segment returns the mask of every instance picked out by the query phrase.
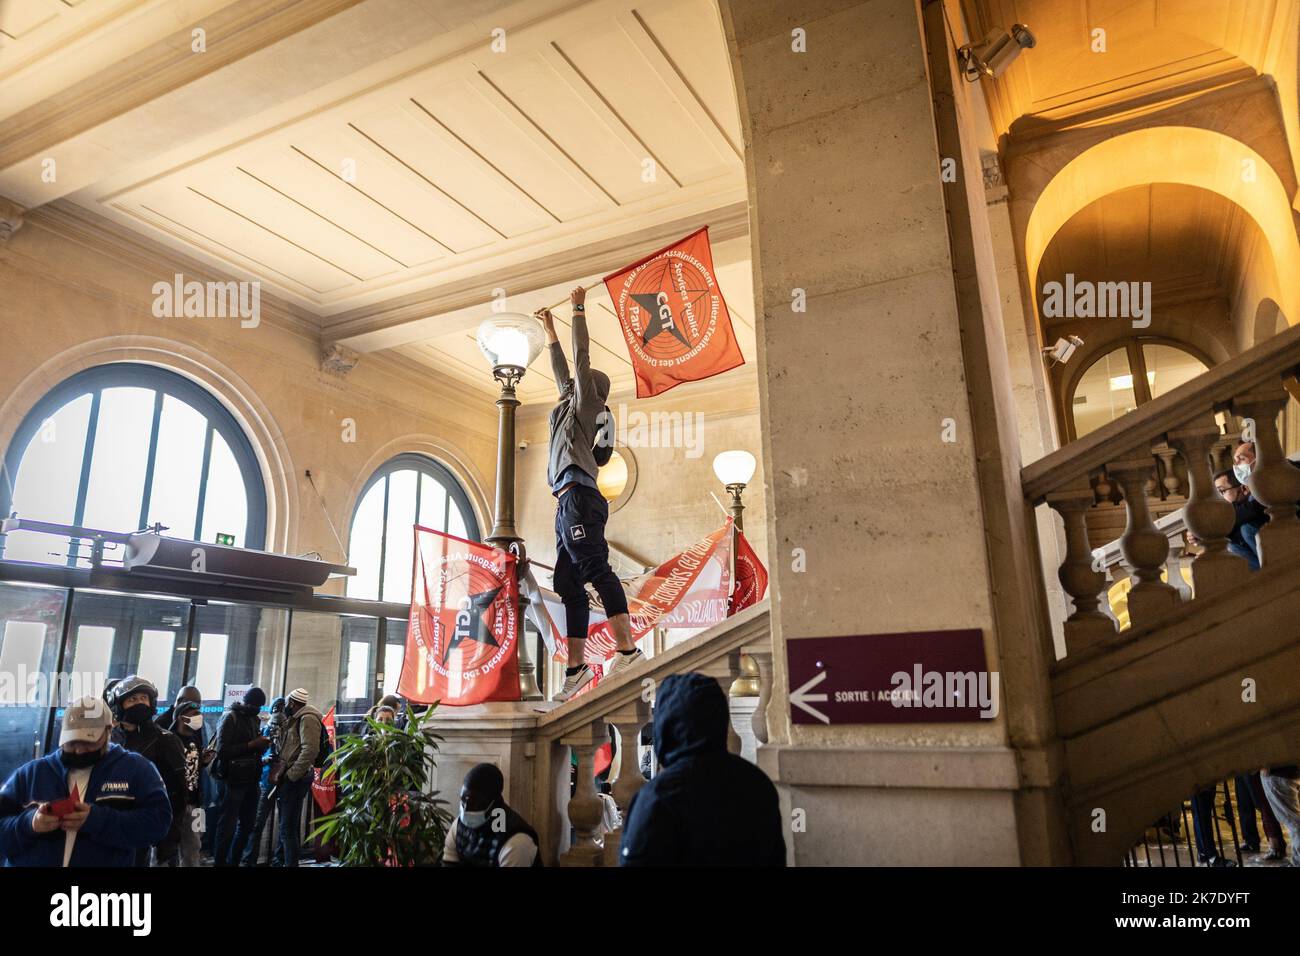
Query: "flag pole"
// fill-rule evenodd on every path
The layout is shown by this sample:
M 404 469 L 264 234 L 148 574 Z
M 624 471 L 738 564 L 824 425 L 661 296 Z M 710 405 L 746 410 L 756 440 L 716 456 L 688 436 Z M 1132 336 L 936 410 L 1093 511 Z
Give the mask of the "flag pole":
M 567 296 L 566 297 L 551 305 L 536 311 L 550 311 L 563 305 L 570 300 Z M 590 285 L 582 287 L 584 292 L 588 292 L 602 284 L 598 281 Z

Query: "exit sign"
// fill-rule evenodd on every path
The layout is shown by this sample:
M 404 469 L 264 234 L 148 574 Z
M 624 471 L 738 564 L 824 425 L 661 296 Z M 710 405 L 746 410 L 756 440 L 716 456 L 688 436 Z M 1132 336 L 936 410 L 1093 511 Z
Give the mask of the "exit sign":
M 234 534 L 218 533 L 216 535 L 216 543 L 220 545 L 231 546 L 235 545 L 235 538 Z

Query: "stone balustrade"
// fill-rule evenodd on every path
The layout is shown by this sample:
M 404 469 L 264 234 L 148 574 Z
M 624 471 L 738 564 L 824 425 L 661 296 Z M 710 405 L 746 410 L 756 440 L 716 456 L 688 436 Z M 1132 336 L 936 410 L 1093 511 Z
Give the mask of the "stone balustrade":
M 1228 549 L 1228 537 L 1234 526 L 1234 509 L 1214 491 L 1212 474 L 1231 465 L 1232 449 L 1244 438 L 1254 437 L 1257 459 L 1248 483 L 1252 495 L 1267 508 L 1271 521 L 1260 531 L 1258 545 L 1263 569 L 1300 557 L 1300 522 L 1295 513 L 1300 494 L 1300 469 L 1285 459 L 1277 420 L 1290 394 L 1300 394 L 1295 377 L 1300 367 L 1300 327 L 1293 327 L 1022 470 L 1022 483 L 1028 505 L 1047 505 L 1061 517 L 1066 552 L 1057 575 L 1073 607 L 1063 626 L 1067 652 L 1072 654 L 1117 638 L 1117 625 L 1105 602 L 1109 576 L 1129 575 L 1128 613 L 1134 630 L 1154 625 L 1186 601 L 1222 595 L 1248 580 L 1248 564 Z M 1096 550 L 1089 540 L 1088 518 L 1095 508 L 1122 499 L 1127 521 L 1122 537 Z M 1171 549 L 1171 540 L 1186 529 L 1199 538 L 1200 550 L 1191 562 L 1192 589 L 1189 594 L 1178 571 L 1182 548 Z M 1151 502 L 1175 499 L 1183 491 L 1175 458 L 1186 468 L 1187 498 L 1179 513 L 1154 522 Z
M 671 674 L 697 672 L 716 679 L 724 695 L 742 672 L 741 654 L 752 657 L 758 666 L 760 693 L 755 707 L 733 705 L 733 719 L 729 724 L 728 750 L 739 755 L 745 748 L 740 732 L 753 733 L 755 746 L 767 739 L 765 708 L 771 697 L 772 670 L 768 604 L 765 600 L 719 625 L 671 647 L 649 660 L 646 666 L 599 683 L 595 689 L 538 718 L 531 803 L 545 861 L 566 866 L 617 866 L 622 827 L 606 833 L 601 825 L 605 809 L 594 784 L 594 762 L 597 751 L 610 740 L 610 727 L 614 730 L 617 747 L 611 794 L 623 818 L 644 781 L 638 762 L 638 742 L 641 729 L 653 719 L 652 703 L 655 685 Z M 571 771 L 576 756 L 576 778 Z

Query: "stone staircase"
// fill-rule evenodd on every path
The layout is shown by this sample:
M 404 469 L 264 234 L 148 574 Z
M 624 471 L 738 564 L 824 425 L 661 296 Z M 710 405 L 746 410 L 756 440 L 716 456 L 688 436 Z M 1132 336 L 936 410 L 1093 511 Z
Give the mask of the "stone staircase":
M 1058 576 L 1074 607 L 1064 626 L 1067 655 L 1053 667 L 1051 682 L 1064 782 L 1063 795 L 1075 863 L 1115 866 L 1148 825 L 1195 790 L 1233 773 L 1300 758 L 1300 523 L 1296 517 L 1300 472 L 1283 455 L 1277 422 L 1300 369 L 1300 327 L 1294 327 L 1021 471 L 1026 503 L 1052 507 L 1063 519 L 1066 554 Z M 1212 473 L 1247 425 L 1254 431 L 1258 459 L 1247 485 L 1271 515 L 1258 540 L 1262 569 L 1255 574 L 1225 547 L 1234 523 L 1233 508 L 1212 489 Z M 1189 494 L 1180 519 L 1204 544 L 1191 563 L 1192 598 L 1160 578 L 1169 557 L 1168 529 L 1155 528 L 1148 508 L 1157 458 L 1172 446 L 1186 462 Z M 1088 539 L 1087 516 L 1117 484 L 1122 493 L 1128 524 L 1119 544 L 1132 584 L 1128 597 L 1131 627 L 1121 632 L 1104 609 L 1106 575 Z

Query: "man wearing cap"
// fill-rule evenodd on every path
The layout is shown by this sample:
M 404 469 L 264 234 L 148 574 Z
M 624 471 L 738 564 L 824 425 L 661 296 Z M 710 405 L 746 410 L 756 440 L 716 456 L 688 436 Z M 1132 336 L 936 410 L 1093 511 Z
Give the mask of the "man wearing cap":
M 281 747 L 283 766 L 277 792 L 280 803 L 280 833 L 286 867 L 295 868 L 299 865 L 301 820 L 303 808 L 314 777 L 313 769 L 321 744 L 323 718 L 319 711 L 310 705 L 308 691 L 298 687 L 287 696 L 285 711 L 286 718 Z
M 135 865 L 137 852 L 162 841 L 172 827 L 171 803 L 159 773 L 150 761 L 109 741 L 113 718 L 102 698 L 84 697 L 71 704 L 64 713 L 59 749 L 19 767 L 0 788 L 0 857 L 6 866 L 85 867 L 126 867 Z
M 492 764 L 484 763 L 475 766 L 466 774 L 460 793 L 460 808 L 458 816 L 449 829 L 445 840 L 442 863 L 446 866 L 488 867 L 526 867 L 541 866 L 536 830 L 503 800 L 504 782 L 501 770 Z

